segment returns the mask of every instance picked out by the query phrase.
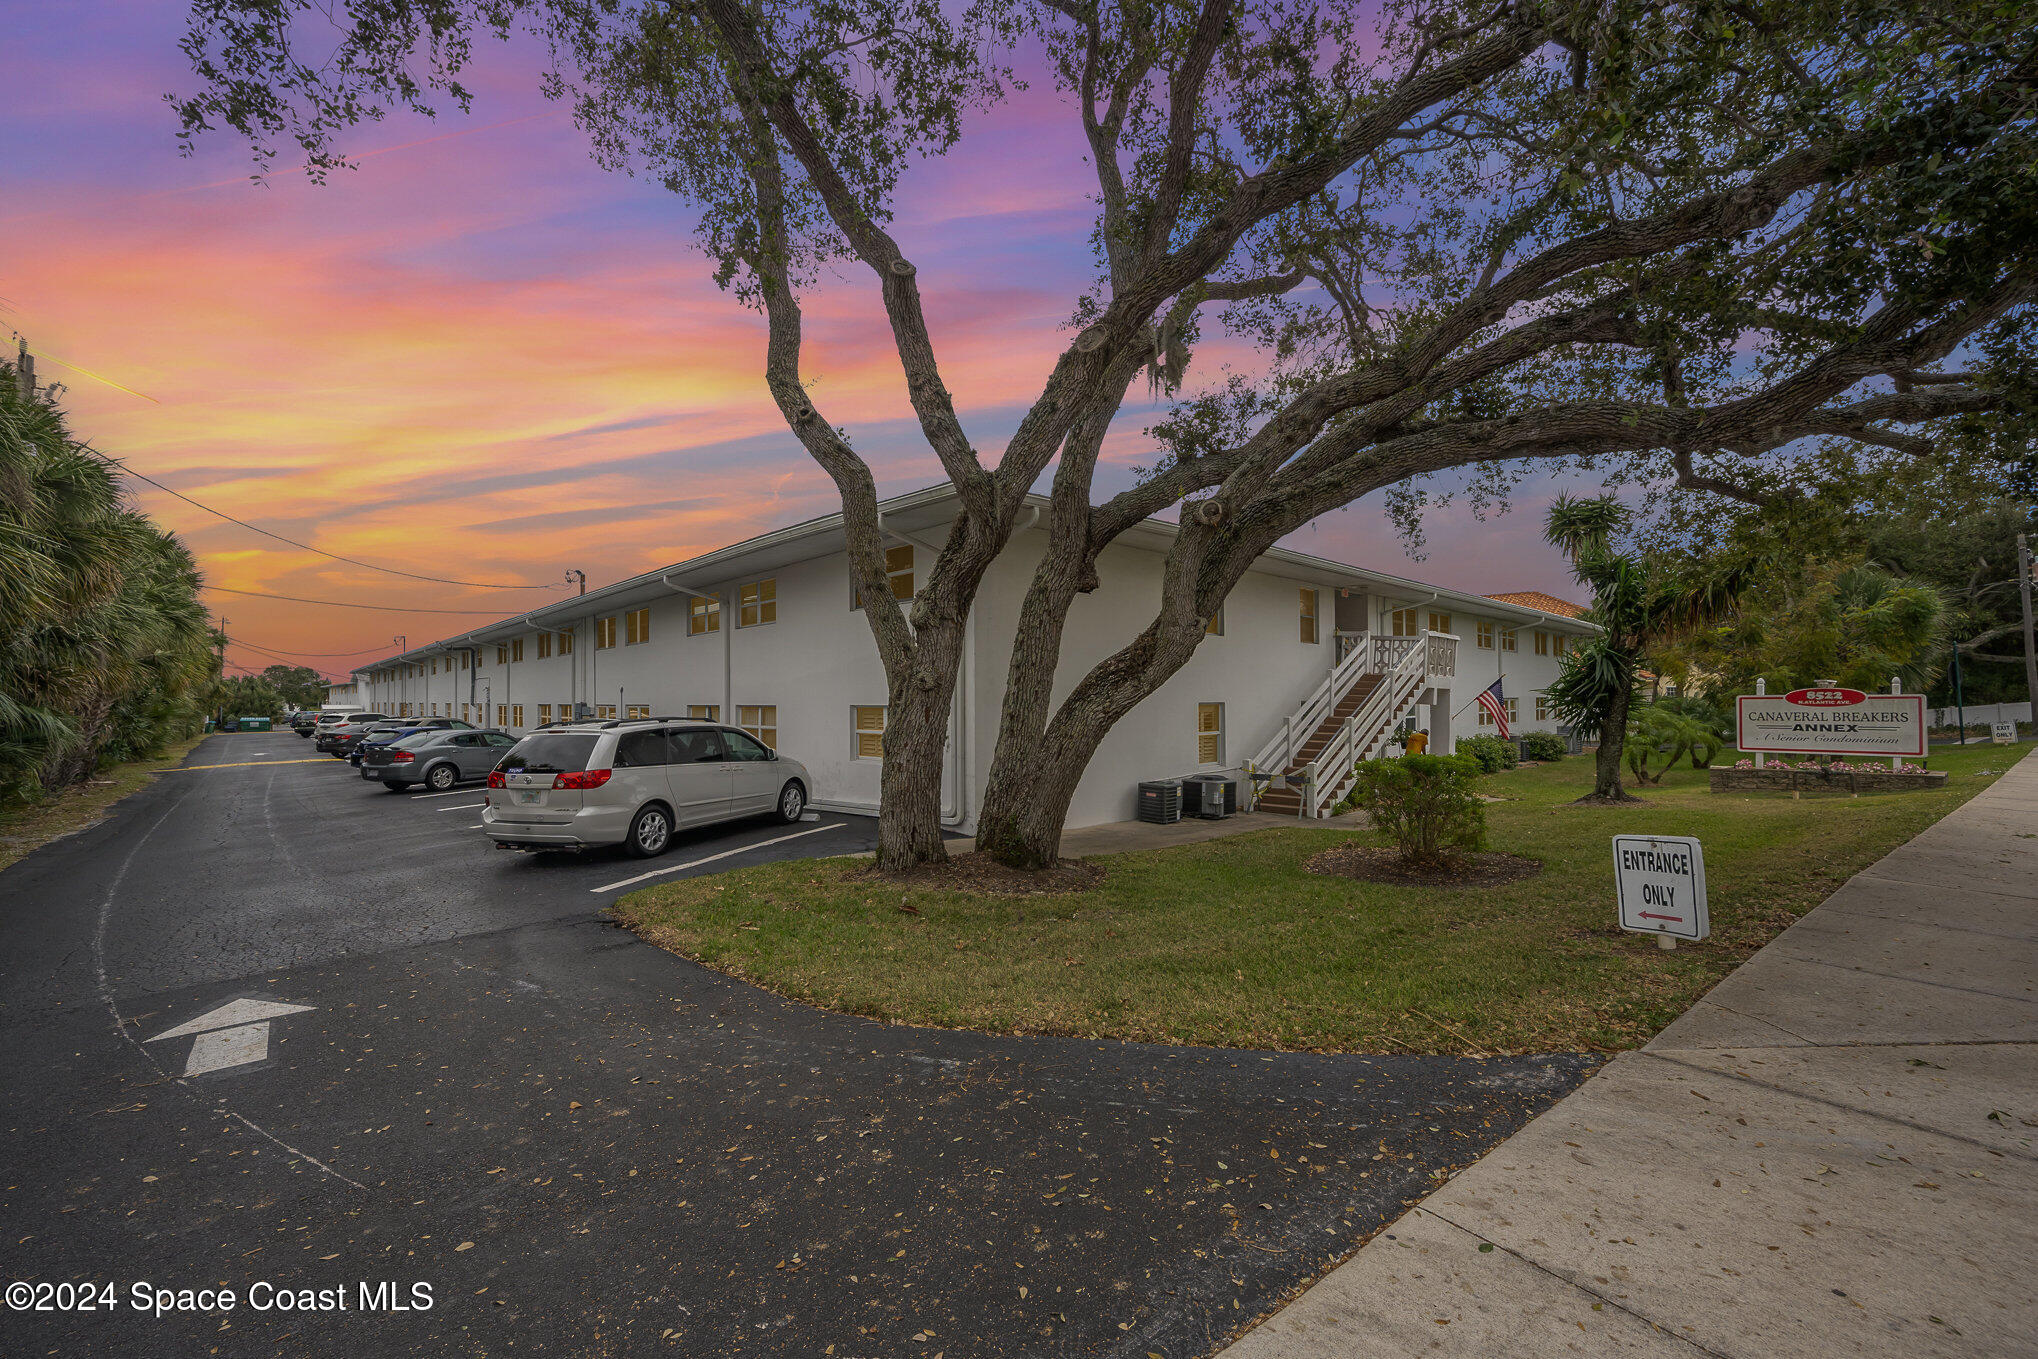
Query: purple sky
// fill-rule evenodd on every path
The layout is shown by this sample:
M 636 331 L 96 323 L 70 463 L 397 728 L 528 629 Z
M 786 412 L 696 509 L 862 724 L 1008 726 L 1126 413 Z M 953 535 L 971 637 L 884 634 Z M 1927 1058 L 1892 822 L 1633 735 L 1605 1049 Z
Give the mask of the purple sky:
M 322 189 L 288 173 L 256 186 L 244 145 L 221 135 L 180 159 L 163 93 L 191 88 L 177 51 L 182 4 L 79 0 L 14 13 L 0 61 L 0 219 L 9 237 L 0 320 L 31 339 L 45 380 L 65 381 L 75 433 L 170 487 L 276 532 L 346 555 L 460 581 L 553 581 L 578 566 L 597 584 L 833 508 L 832 486 L 785 431 L 761 381 L 763 324 L 713 285 L 683 202 L 650 182 L 599 170 L 565 113 L 537 96 L 532 52 L 483 44 L 472 117 L 398 118 L 359 131 L 348 149 L 375 153 Z M 917 167 L 904 184 L 894 231 L 919 267 L 946 379 L 977 446 L 998 450 L 1068 338 L 1060 326 L 1090 275 L 1088 173 L 1074 110 L 1042 81 L 971 125 L 958 153 Z M 223 594 L 208 597 L 238 642 L 229 659 L 254 668 L 289 651 L 331 671 L 383 651 L 398 631 L 416 641 L 549 599 L 547 590 L 479 590 L 406 581 L 285 547 L 138 483 L 138 501 L 197 550 L 211 583 L 246 590 L 479 612 L 471 618 L 319 608 Z M 1430 514 L 1427 562 L 1409 560 L 1375 497 L 1314 523 L 1289 541 L 1302 550 L 1464 589 L 1578 594 L 1560 558 L 1539 541 L 1540 510 L 1563 484 L 1544 476 L 1527 485 L 1513 513 L 1479 522 L 1460 504 Z M 939 473 L 914 424 L 871 283 L 848 269 L 808 301 L 809 364 L 824 413 L 850 430 L 889 494 L 925 484 Z M 1108 447 L 1102 490 L 1121 488 L 1152 451 L 1140 432 L 1156 411 L 1132 403 Z M 1218 357 L 1206 350 L 1190 377 L 1213 377 Z

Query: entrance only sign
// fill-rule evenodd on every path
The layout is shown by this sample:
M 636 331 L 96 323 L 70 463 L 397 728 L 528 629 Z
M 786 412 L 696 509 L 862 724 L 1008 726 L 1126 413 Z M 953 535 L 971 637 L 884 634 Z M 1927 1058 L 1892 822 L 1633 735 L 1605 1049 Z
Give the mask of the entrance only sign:
M 1702 853 L 1699 841 L 1692 837 L 1623 835 L 1612 837 L 1620 926 L 1625 930 L 1658 935 L 1666 947 L 1674 946 L 1674 939 L 1701 940 L 1710 934 Z

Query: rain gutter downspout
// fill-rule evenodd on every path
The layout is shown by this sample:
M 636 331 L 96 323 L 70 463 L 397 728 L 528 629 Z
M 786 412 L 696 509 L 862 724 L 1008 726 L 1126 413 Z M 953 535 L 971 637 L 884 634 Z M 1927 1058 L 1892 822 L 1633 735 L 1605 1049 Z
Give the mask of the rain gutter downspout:
M 732 638 L 736 620 L 729 600 L 725 600 L 719 591 L 698 586 L 680 580 L 676 585 L 668 573 L 659 573 L 658 582 L 675 593 L 715 599 L 718 606 L 718 630 L 722 635 L 723 669 L 723 689 L 720 707 L 721 720 L 735 726 L 735 711 L 733 707 Z

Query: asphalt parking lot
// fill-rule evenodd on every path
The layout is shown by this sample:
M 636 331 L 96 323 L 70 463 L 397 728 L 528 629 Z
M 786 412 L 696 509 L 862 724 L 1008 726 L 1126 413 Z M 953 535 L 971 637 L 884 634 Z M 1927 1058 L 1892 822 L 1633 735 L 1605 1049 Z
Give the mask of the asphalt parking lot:
M 86 1312 L 0 1312 L 0 1354 L 829 1354 L 1202 1356 L 1584 1077 L 1593 1059 L 1567 1055 L 1481 1060 L 1234 1052 L 891 1028 L 793 1005 L 642 944 L 598 914 L 639 873 L 710 873 L 762 859 L 868 849 L 873 822 L 827 813 L 793 827 L 763 821 L 683 835 L 664 858 L 524 856 L 494 850 L 473 826 L 479 794 L 389 795 L 285 733 L 218 735 L 96 827 L 32 854 L 0 877 L 0 1079 L 10 1098 L 0 1143 L 7 1279 L 114 1285 L 121 1303 Z M 167 1289 L 234 1288 L 238 1310 L 155 1314 L 129 1306 L 135 1281 Z M 341 1291 L 347 1310 L 256 1310 L 256 1288 Z

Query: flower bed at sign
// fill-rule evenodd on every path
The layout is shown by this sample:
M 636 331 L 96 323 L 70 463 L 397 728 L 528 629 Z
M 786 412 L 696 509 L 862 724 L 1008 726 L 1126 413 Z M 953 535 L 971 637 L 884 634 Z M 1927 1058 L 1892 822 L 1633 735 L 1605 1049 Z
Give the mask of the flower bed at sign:
M 1825 763 L 1810 759 L 1793 764 L 1780 759 L 1758 769 L 1750 759 L 1739 760 L 1732 768 L 1714 768 L 1709 771 L 1710 790 L 1714 793 L 1786 792 L 1796 795 L 1815 793 L 1858 795 L 1863 793 L 1913 791 L 1941 787 L 1947 775 L 1907 761 L 1896 767 L 1859 758 L 1853 761 L 1837 758 Z

